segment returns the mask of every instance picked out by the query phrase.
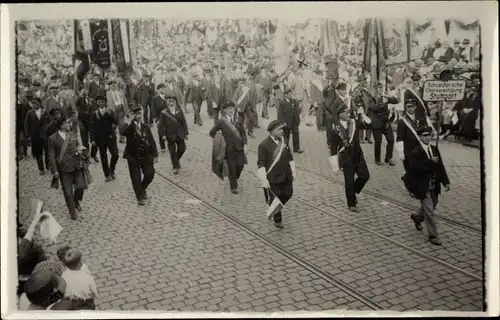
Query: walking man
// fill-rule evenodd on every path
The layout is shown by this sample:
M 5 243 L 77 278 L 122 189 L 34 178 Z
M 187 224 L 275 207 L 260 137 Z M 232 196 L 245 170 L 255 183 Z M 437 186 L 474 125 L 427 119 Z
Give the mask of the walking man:
M 411 217 L 417 229 L 422 230 L 421 222 L 425 222 L 430 242 L 435 245 L 441 245 L 438 235 L 437 225 L 434 212 L 438 202 L 438 198 L 441 191 L 441 184 L 445 187 L 446 191 L 450 191 L 450 182 L 439 151 L 437 147 L 430 144 L 433 129 L 428 126 L 416 129 L 421 142 L 408 156 L 409 174 L 409 179 L 416 198 L 421 201 L 421 207 L 417 214 L 412 214 Z
M 115 170 L 118 159 L 118 150 L 116 132 L 116 128 L 118 122 L 114 113 L 110 108 L 106 109 L 106 102 L 104 96 L 98 96 L 96 99 L 98 108 L 91 116 L 91 125 L 90 127 L 91 131 L 92 145 L 93 148 L 97 147 L 100 155 L 102 167 L 106 182 L 116 179 Z M 108 162 L 108 157 L 107 153 L 109 149 L 111 156 L 110 162 Z
M 290 89 L 285 89 L 285 98 L 279 102 L 277 110 L 277 119 L 280 123 L 284 123 L 287 125 L 283 128 L 284 134 L 284 138 L 287 145 L 289 145 L 290 135 L 292 133 L 293 148 L 294 153 L 304 153 L 300 148 L 299 130 L 300 120 L 300 114 L 299 105 L 296 100 L 292 99 L 291 95 L 292 93 Z
M 176 96 L 171 95 L 166 97 L 166 107 L 161 112 L 159 117 L 158 130 L 160 138 L 160 143 L 163 143 L 163 149 L 166 141 L 171 159 L 174 174 L 178 174 L 181 167 L 180 161 L 186 149 L 185 139 L 187 141 L 189 132 L 185 116 L 180 105 L 179 104 Z
M 281 123 L 277 120 L 272 120 L 268 127 L 269 136 L 258 145 L 257 175 L 261 182 L 264 189 L 270 191 L 268 202 L 270 205 L 276 196 L 284 205 L 293 196 L 293 181 L 296 176 L 296 170 L 293 156 L 283 136 L 283 128 L 287 125 Z M 272 216 L 276 227 L 283 228 L 282 213 L 281 210 Z
M 123 156 L 127 160 L 133 188 L 139 205 L 145 205 L 145 200 L 148 199 L 147 188 L 153 180 L 155 173 L 154 164 L 158 159 L 157 147 L 150 128 L 147 124 L 143 123 L 141 114 L 142 108 L 138 107 L 133 109 L 129 116 L 125 118 L 124 124 L 120 128 L 120 134 L 126 137 L 127 142 Z
M 50 122 L 50 118 L 47 112 L 41 108 L 41 102 L 40 98 L 35 98 L 29 103 L 33 108 L 27 112 L 24 125 L 26 134 L 26 139 L 30 139 L 31 143 L 33 157 L 35 158 L 41 175 L 45 175 L 45 168 L 49 169 L 48 147 L 44 137 L 44 132 L 46 125 Z M 45 157 L 45 167 L 44 164 L 44 155 Z

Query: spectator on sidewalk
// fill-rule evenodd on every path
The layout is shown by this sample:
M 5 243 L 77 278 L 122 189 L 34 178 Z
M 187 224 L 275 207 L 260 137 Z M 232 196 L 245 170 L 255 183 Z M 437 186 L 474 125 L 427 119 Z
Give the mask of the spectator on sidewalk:
M 95 302 L 94 300 L 97 296 L 97 287 L 93 276 L 88 272 L 88 268 L 83 268 L 82 256 L 81 252 L 75 249 L 68 249 L 64 258 L 67 269 L 63 272 L 62 277 L 67 284 L 65 292 L 65 296 L 73 301 L 82 309 L 88 309 L 95 310 Z

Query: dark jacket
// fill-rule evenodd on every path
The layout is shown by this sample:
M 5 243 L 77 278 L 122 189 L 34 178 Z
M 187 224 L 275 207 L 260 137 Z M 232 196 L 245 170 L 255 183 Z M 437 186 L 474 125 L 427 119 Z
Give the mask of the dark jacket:
M 160 95 L 155 95 L 157 96 L 154 96 L 151 103 L 151 107 L 152 117 L 156 119 L 157 120 L 159 120 L 160 115 L 163 110 L 167 107 L 166 102 Z
M 32 140 L 43 139 L 45 135 L 44 132 L 46 125 L 50 122 L 50 118 L 47 112 L 41 109 L 41 116 L 39 120 L 36 115 L 36 111 L 33 109 L 27 112 L 24 125 L 26 137 L 30 137 Z
M 113 138 L 116 139 L 115 130 L 116 130 L 117 120 L 115 115 L 113 111 L 108 109 L 103 116 L 98 109 L 92 113 L 91 117 L 90 128 L 90 133 L 91 141 L 95 142 L 98 145 L 102 145 Z
M 247 138 L 241 118 L 237 118 L 237 121 L 235 121 L 234 126 L 238 133 L 235 132 L 230 126 L 227 120 L 223 119 L 218 119 L 213 127 L 209 132 L 210 136 L 213 138 L 218 131 L 221 131 L 226 143 L 226 159 L 231 161 L 233 160 L 237 162 L 237 164 L 242 165 L 246 164 L 247 161 L 244 152 L 244 147 L 247 143 Z
M 330 155 L 334 156 L 338 156 L 339 167 L 343 167 L 344 165 L 349 163 L 354 164 L 365 158 L 359 141 L 359 130 L 364 129 L 369 129 L 370 125 L 366 124 L 362 119 L 360 115 L 357 119 L 353 119 L 348 126 L 348 128 L 344 128 L 340 122 L 336 124 L 331 133 Z M 352 141 L 349 131 L 352 131 Z M 349 126 L 349 125 L 354 126 L 352 130 Z
M 435 191 L 440 195 L 441 188 L 441 184 L 445 186 L 450 184 L 450 182 L 439 151 L 435 146 L 431 146 L 433 155 L 439 158 L 438 164 L 431 161 L 421 145 L 418 145 L 411 153 L 407 160 L 409 165 L 410 170 L 408 172 L 411 189 L 417 199 L 421 200 L 425 199 L 426 195 L 429 190 L 430 182 L 434 175 L 435 179 Z
M 130 124 L 125 122 L 119 129 L 121 135 L 123 135 L 127 138 L 126 141 L 126 146 L 123 154 L 123 158 L 128 159 L 138 159 L 142 157 L 147 157 L 158 158 L 158 153 L 156 143 L 153 137 L 150 127 L 146 124 L 142 123 L 139 131 L 134 121 Z
M 374 97 L 372 103 L 370 104 L 368 109 L 367 116 L 369 116 L 371 120 L 371 127 L 374 129 L 382 129 L 389 125 L 389 119 L 390 111 L 387 104 L 397 104 L 398 102 L 397 98 L 389 97 L 387 98 L 387 102 L 383 102 L 382 97 L 378 98 L 376 101 Z
M 166 137 L 168 141 L 174 141 L 180 139 L 185 139 L 189 132 L 185 116 L 181 108 L 177 106 L 174 114 L 171 113 L 170 108 L 166 107 L 160 112 L 159 117 L 158 130 L 160 138 L 164 136 Z
M 77 153 L 78 143 L 77 137 L 71 132 L 66 132 L 66 139 L 71 139 L 69 144 L 60 163 L 58 163 L 59 156 L 63 145 L 64 141 L 58 132 L 54 132 L 49 138 L 48 145 L 49 164 L 52 175 L 58 172 L 74 172 L 77 168 L 77 161 L 74 155 Z
M 396 141 L 398 142 L 403 141 L 403 151 L 406 159 L 409 155 L 420 143 L 417 137 L 402 119 L 400 119 L 397 124 L 397 136 Z M 407 122 L 415 129 L 417 128 L 417 123 L 411 119 L 405 114 L 404 117 Z
M 75 102 L 76 109 L 78 112 L 78 117 L 82 122 L 87 129 L 91 126 L 90 125 L 92 113 L 97 107 L 93 99 L 91 99 L 88 95 L 87 97 L 79 96 L 78 96 Z
M 299 105 L 295 99 L 289 99 L 288 102 L 284 99 L 280 101 L 277 110 L 277 120 L 283 123 L 286 123 L 288 129 L 290 129 L 294 127 L 298 127 L 300 124 L 300 116 Z
M 286 180 L 293 181 L 293 177 L 291 169 L 289 162 L 293 160 L 293 156 L 289 148 L 285 143 L 282 155 L 272 170 L 272 171 L 267 174 L 267 178 L 270 184 L 278 184 L 283 182 Z M 268 137 L 261 142 L 258 147 L 258 157 L 257 164 L 258 168 L 265 167 L 267 173 L 270 167 L 274 160 L 274 155 L 278 147 L 278 145 L 273 141 L 271 137 Z
M 154 91 L 153 86 L 151 83 L 147 84 L 144 82 L 142 80 L 138 86 L 137 93 L 137 102 L 139 106 L 146 106 L 151 104 L 154 95 Z

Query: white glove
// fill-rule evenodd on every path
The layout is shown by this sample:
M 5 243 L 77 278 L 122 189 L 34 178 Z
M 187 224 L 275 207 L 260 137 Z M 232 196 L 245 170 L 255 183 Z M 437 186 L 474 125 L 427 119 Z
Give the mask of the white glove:
M 263 189 L 264 188 L 269 188 L 270 186 L 268 179 L 267 181 L 267 176 L 266 172 L 265 167 L 262 167 L 257 170 L 257 176 L 261 181 Z
M 328 159 L 329 162 L 332 168 L 333 173 L 336 174 L 339 172 L 339 169 L 337 156 L 330 156 Z
M 404 153 L 399 153 L 399 157 L 401 161 L 404 161 L 405 160 L 405 156 Z

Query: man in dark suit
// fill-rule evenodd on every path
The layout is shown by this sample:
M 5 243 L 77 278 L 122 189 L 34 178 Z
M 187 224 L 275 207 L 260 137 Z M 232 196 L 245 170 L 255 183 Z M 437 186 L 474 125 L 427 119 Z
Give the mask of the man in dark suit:
M 152 115 L 156 123 L 158 123 L 162 112 L 166 107 L 166 85 L 162 83 L 157 85 L 157 90 L 158 94 L 152 100 L 151 107 Z M 165 152 L 166 150 L 165 141 L 162 140 L 162 134 L 158 125 L 158 133 L 161 152 Z
M 230 186 L 232 194 L 238 194 L 238 180 L 240 177 L 245 164 L 247 164 L 246 154 L 248 150 L 247 147 L 247 138 L 243 123 L 243 119 L 239 117 L 233 102 L 229 101 L 222 106 L 222 117 L 216 121 L 209 133 L 213 139 L 220 129 L 226 143 L 225 158 L 228 168 Z
M 160 144 L 164 144 L 162 148 L 164 150 L 166 141 L 169 150 L 174 174 L 178 174 L 181 167 L 180 161 L 186 149 L 185 139 L 187 141 L 189 132 L 185 116 L 180 105 L 178 103 L 176 96 L 171 95 L 166 97 L 166 107 L 161 111 L 158 126 L 158 131 L 160 139 Z
M 412 214 L 411 217 L 417 229 L 422 230 L 421 224 L 425 221 L 429 237 L 429 241 L 435 245 L 440 245 L 434 211 L 438 202 L 438 197 L 441 192 L 441 184 L 446 188 L 446 192 L 450 190 L 450 182 L 439 151 L 436 146 L 430 145 L 432 130 L 430 126 L 418 128 L 419 137 L 422 143 L 413 150 L 408 157 L 409 173 L 413 192 L 415 196 L 421 203 L 421 207 L 417 215 Z
M 76 159 L 79 152 L 79 142 L 72 132 L 71 128 L 72 118 L 61 117 L 56 122 L 58 130 L 49 137 L 48 145 L 48 149 L 50 169 L 54 179 L 59 178 L 61 183 L 67 207 L 73 220 L 77 220 L 77 214 L 75 210 L 82 211 L 80 203 L 82 201 L 85 187 L 85 177 L 80 162 Z
M 200 126 L 202 125 L 202 121 L 200 113 L 202 103 L 204 99 L 205 93 L 205 89 L 202 84 L 200 78 L 199 74 L 195 73 L 192 79 L 187 85 L 185 95 L 185 99 L 184 99 L 186 103 L 191 103 L 193 107 L 194 113 L 194 123 Z
M 381 154 L 382 136 L 386 136 L 387 143 L 385 159 L 385 163 L 395 167 L 395 163 L 392 159 L 394 146 L 394 134 L 391 126 L 391 122 L 389 118 L 390 112 L 387 104 L 397 104 L 398 100 L 393 97 L 389 97 L 382 92 L 384 86 L 380 83 L 376 85 L 379 92 L 379 96 L 375 102 L 370 103 L 367 114 L 371 120 L 371 125 L 375 142 L 374 146 L 375 150 L 375 160 L 377 165 L 383 166 L 385 164 L 381 160 Z
M 116 133 L 116 128 L 118 121 L 114 113 L 111 109 L 106 109 L 106 101 L 104 96 L 99 96 L 96 98 L 98 109 L 91 114 L 90 133 L 92 140 L 92 147 L 99 149 L 103 172 L 104 173 L 106 182 L 116 179 L 115 172 L 116 164 L 119 159 Z M 108 158 L 107 151 L 109 150 L 111 157 L 110 162 L 108 162 Z
M 26 115 L 24 129 L 25 127 L 26 138 L 31 140 L 32 153 L 36 160 L 41 175 L 45 175 L 45 168 L 48 170 L 49 166 L 47 144 L 44 138 L 45 138 L 44 130 L 46 125 L 50 122 L 50 118 L 47 112 L 41 108 L 41 101 L 39 98 L 35 98 L 29 103 L 32 105 L 32 109 L 28 111 Z M 45 167 L 44 163 L 43 156 L 45 156 Z
M 133 109 L 120 128 L 120 134 L 126 136 L 126 145 L 123 156 L 127 160 L 133 188 L 139 205 L 145 205 L 145 200 L 149 198 L 146 191 L 153 179 L 155 174 L 154 164 L 158 159 L 157 147 L 150 128 L 147 124 L 143 123 L 141 114 L 142 108 L 138 107 Z
M 409 167 L 407 158 L 410 154 L 420 143 L 418 135 L 416 131 L 418 127 L 419 121 L 416 117 L 415 114 L 417 107 L 417 102 L 410 98 L 405 104 L 405 112 L 402 118 L 398 120 L 397 127 L 396 149 L 398 152 L 404 166 L 405 174 L 402 178 L 408 191 L 410 191 L 408 176 Z
M 340 84 L 334 88 L 333 81 L 330 77 L 327 81 L 327 87 L 323 91 L 323 96 L 324 100 L 321 104 L 318 112 L 320 115 L 320 130 L 324 128 L 326 133 L 327 143 L 329 147 L 331 144 L 332 129 L 334 124 L 338 122 L 337 107 L 344 103 L 342 99 L 338 96 L 337 92 L 346 89 L 345 84 Z
M 138 86 L 137 97 L 138 106 L 142 108 L 144 116 L 144 122 L 150 126 L 153 124 L 152 110 L 151 105 L 154 94 L 154 88 L 152 85 L 149 74 L 144 73 L 141 81 Z
M 277 120 L 281 123 L 285 123 L 286 127 L 283 128 L 285 141 L 289 146 L 290 134 L 292 134 L 293 146 L 294 152 L 299 153 L 304 153 L 300 148 L 299 132 L 300 116 L 299 105 L 296 100 L 291 98 L 291 89 L 285 89 L 285 99 L 281 100 L 278 106 L 277 111 Z
M 90 99 L 94 99 L 98 96 L 105 94 L 106 91 L 104 82 L 101 75 L 97 74 L 93 74 L 95 75 L 90 75 L 90 82 L 88 86 L 88 95 Z
M 85 145 L 86 141 L 91 141 L 91 127 L 90 129 L 92 114 L 97 108 L 95 105 L 95 100 L 89 98 L 86 88 L 82 88 L 79 95 L 76 100 L 75 104 L 79 119 L 83 125 L 88 138 L 82 138 L 82 141 L 85 147 L 91 149 L 90 156 L 95 162 L 99 162 L 97 155 L 97 148 L 94 143 L 93 146 Z
M 283 128 L 286 124 L 281 123 L 277 120 L 272 120 L 267 129 L 270 134 L 268 138 L 264 139 L 258 146 L 257 175 L 261 182 L 264 189 L 270 191 L 269 205 L 270 205 L 276 196 L 285 205 L 293 194 L 293 182 L 296 176 L 296 172 L 295 163 L 291 152 L 283 137 L 284 133 Z M 272 216 L 276 227 L 283 228 L 282 215 L 281 210 Z
M 329 161 L 335 174 L 342 168 L 345 180 L 345 192 L 349 209 L 353 212 L 357 212 L 357 199 L 356 194 L 360 193 L 370 177 L 369 173 L 359 139 L 359 130 L 366 127 L 371 122 L 369 118 L 364 115 L 364 104 L 361 98 L 355 100 L 357 119 L 351 119 L 352 111 L 345 104 L 341 105 L 337 108 L 337 112 L 339 119 L 339 123 L 334 125 L 331 140 Z

